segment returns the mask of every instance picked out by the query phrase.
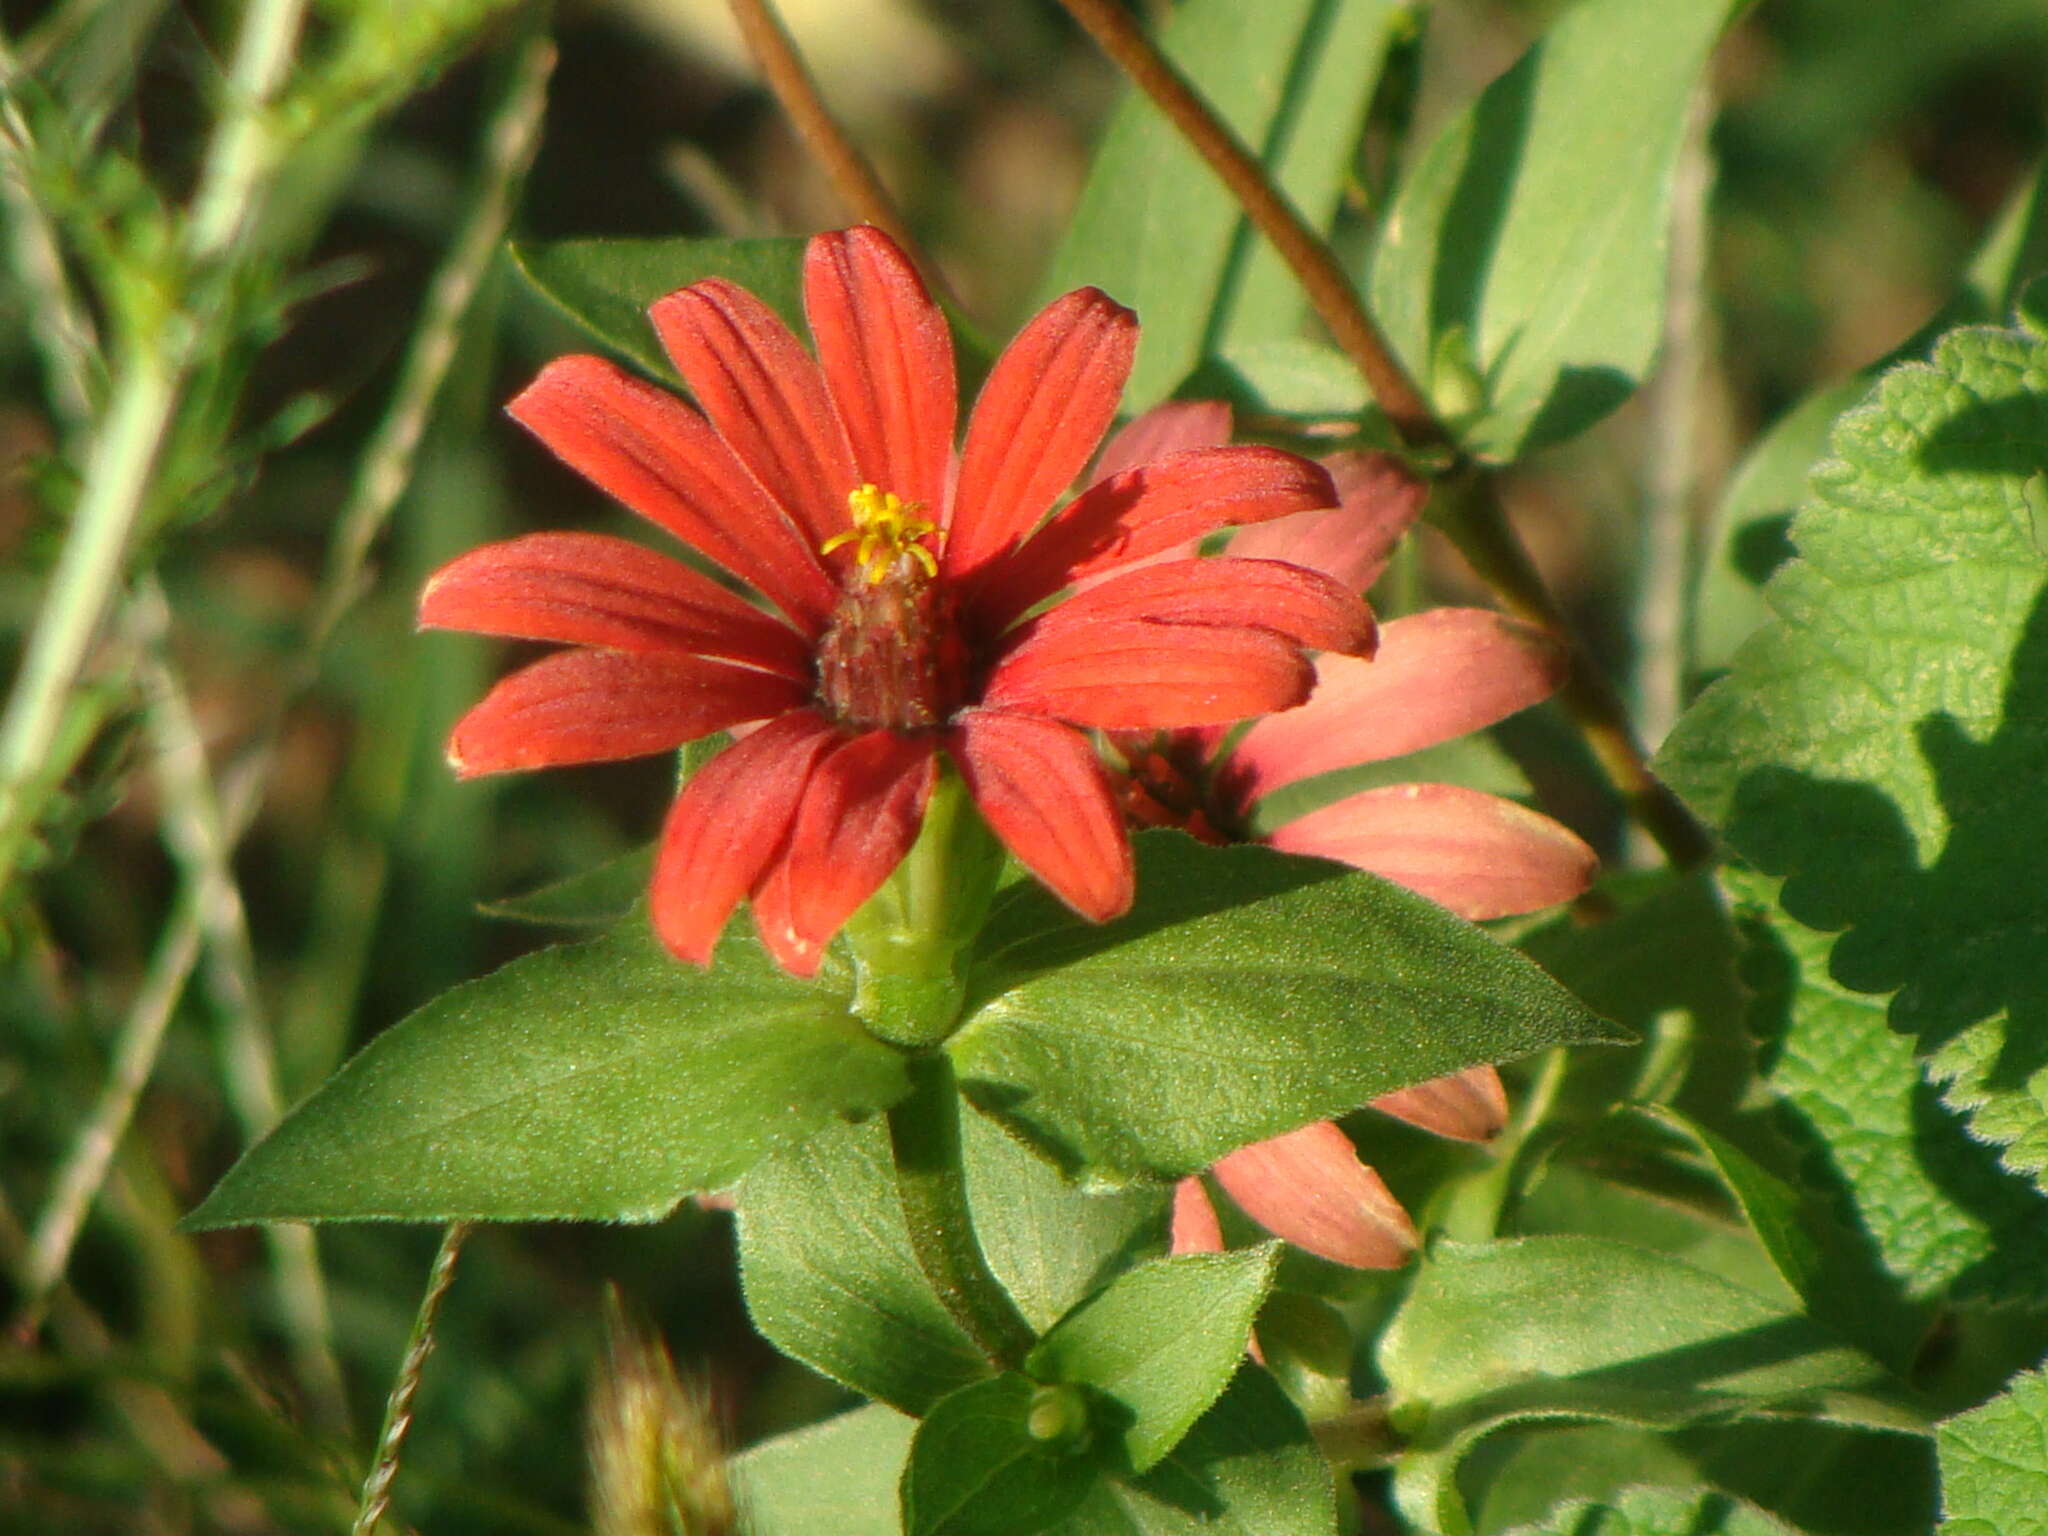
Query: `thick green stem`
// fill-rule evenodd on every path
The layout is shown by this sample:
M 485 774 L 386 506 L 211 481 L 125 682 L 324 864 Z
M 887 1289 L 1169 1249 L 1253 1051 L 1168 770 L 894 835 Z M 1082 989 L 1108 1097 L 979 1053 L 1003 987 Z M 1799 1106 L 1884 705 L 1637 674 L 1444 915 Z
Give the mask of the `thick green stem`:
M 943 1306 L 997 1370 L 1016 1369 L 1036 1341 L 1033 1331 L 990 1270 L 975 1237 L 962 1164 L 957 1086 L 950 1061 L 943 1053 L 932 1052 L 909 1058 L 912 1092 L 887 1113 L 898 1194 L 917 1262 Z

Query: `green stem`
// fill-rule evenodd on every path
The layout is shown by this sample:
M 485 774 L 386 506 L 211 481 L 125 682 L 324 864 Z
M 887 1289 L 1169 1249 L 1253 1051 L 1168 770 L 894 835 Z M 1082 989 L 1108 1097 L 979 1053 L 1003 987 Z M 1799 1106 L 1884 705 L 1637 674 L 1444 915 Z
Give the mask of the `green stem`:
M 974 1233 L 962 1164 L 957 1086 L 949 1058 L 935 1051 L 909 1058 L 912 1093 L 887 1112 L 898 1195 L 918 1265 L 947 1311 L 996 1370 L 1015 1369 L 1036 1342 L 1033 1331 L 989 1268 Z
M 468 1223 L 454 1222 L 447 1227 L 429 1272 L 427 1284 L 387 1401 L 375 1459 L 364 1483 L 351 1536 L 372 1536 L 388 1507 L 390 1489 L 399 1469 L 404 1443 L 412 1422 L 412 1407 L 427 1357 L 431 1353 L 439 1310 L 453 1281 L 459 1251 L 470 1230 Z

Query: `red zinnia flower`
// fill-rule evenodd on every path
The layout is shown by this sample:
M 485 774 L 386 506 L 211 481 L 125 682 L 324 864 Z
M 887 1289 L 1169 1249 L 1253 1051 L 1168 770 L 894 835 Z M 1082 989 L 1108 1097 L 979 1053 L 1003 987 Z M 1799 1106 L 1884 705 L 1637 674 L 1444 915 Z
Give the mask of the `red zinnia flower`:
M 762 721 L 690 779 L 667 817 L 650 896 L 655 929 L 676 955 L 703 964 L 738 901 L 750 897 L 762 941 L 789 971 L 808 975 L 843 922 L 886 879 L 915 839 L 943 749 L 1001 842 L 1077 912 L 1098 922 L 1123 912 L 1133 896 L 1130 850 L 1111 784 L 1082 728 L 1165 729 L 1231 721 L 1301 703 L 1314 678 L 1305 650 L 1368 651 L 1372 621 L 1357 595 L 1325 575 L 1276 561 L 1181 559 L 1107 575 L 1217 528 L 1334 504 L 1329 476 L 1307 460 L 1264 447 L 1204 447 L 1122 470 L 1047 516 L 1114 416 L 1135 344 L 1135 317 L 1092 288 L 1067 294 L 1036 316 L 992 368 L 955 461 L 955 369 L 946 323 L 900 249 L 865 226 L 812 239 L 802 274 L 815 360 L 765 304 L 733 283 L 707 279 L 656 302 L 650 317 L 699 409 L 599 358 L 577 355 L 552 362 L 509 409 L 565 463 L 754 590 L 759 606 L 679 562 L 600 534 L 541 533 L 476 550 L 439 571 L 421 598 L 421 623 L 570 645 L 501 681 L 453 730 L 448 757 L 463 776 L 661 752 L 716 731 Z M 1093 579 L 1087 592 L 1046 607 L 1065 588 Z
M 1317 660 L 1317 688 L 1307 704 L 1259 719 L 1226 751 L 1218 729 L 1119 734 L 1128 765 L 1121 787 L 1130 819 L 1141 825 L 1176 825 L 1211 843 L 1257 840 L 1288 851 L 1325 857 L 1383 875 L 1473 920 L 1528 912 L 1578 896 L 1592 879 L 1596 856 L 1576 835 L 1538 812 L 1462 786 L 1416 783 L 1365 789 L 1255 835 L 1257 802 L 1272 791 L 1330 771 L 1402 756 L 1496 722 L 1548 696 L 1563 678 L 1563 653 L 1538 631 L 1483 610 L 1447 608 L 1390 621 L 1372 661 L 1329 654 Z M 1249 1216 L 1301 1248 L 1354 1267 L 1393 1267 L 1405 1261 L 1417 1238 L 1406 1212 L 1337 1126 L 1319 1122 L 1226 1155 L 1210 1171 Z M 1352 590 L 1370 587 L 1426 500 L 1426 488 L 1386 455 L 1350 453 L 1325 460 L 1342 495 L 1338 508 L 1293 516 L 1232 537 L 1229 556 L 1258 555 L 1318 569 Z M 1483 1065 L 1383 1096 L 1372 1107 L 1442 1136 L 1487 1140 L 1505 1123 L 1508 1102 L 1495 1069 Z M 1230 429 L 1227 408 L 1176 404 L 1135 422 L 1127 435 L 1189 447 L 1226 440 Z M 1219 1249 L 1222 1237 L 1200 1179 L 1188 1179 L 1175 1192 L 1174 1251 Z

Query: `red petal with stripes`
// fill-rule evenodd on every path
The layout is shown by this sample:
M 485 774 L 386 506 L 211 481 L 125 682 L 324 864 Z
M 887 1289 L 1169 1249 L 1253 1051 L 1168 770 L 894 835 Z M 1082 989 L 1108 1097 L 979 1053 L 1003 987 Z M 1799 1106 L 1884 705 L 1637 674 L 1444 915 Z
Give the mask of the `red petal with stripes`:
M 1188 543 L 1220 527 L 1257 522 L 1335 503 L 1335 492 L 1326 471 L 1309 461 L 1282 451 L 1254 445 L 1190 450 L 1126 472 L 1086 490 L 1012 554 L 991 565 L 982 577 L 973 600 L 983 623 L 991 628 L 1006 623 L 1078 579 Z
M 1164 625 L 1251 628 L 1278 634 L 1308 648 L 1370 656 L 1376 628 L 1363 598 L 1318 572 L 1278 561 L 1218 558 L 1169 561 L 1115 574 L 1056 605 L 1032 626 L 1033 636 L 1102 620 L 1141 620 Z
M 1125 471 L 1188 449 L 1218 446 L 1228 443 L 1233 429 L 1232 410 L 1228 403 L 1219 401 L 1168 401 L 1145 411 L 1111 435 L 1088 474 L 1084 489 Z
M 839 738 L 833 728 L 813 712 L 800 710 L 780 716 L 725 750 L 699 769 L 679 793 L 665 824 L 650 893 L 650 915 L 660 940 L 681 959 L 706 964 L 731 913 L 789 841 L 804 790 L 818 760 Z
M 537 533 L 480 548 L 451 561 L 429 579 L 420 599 L 420 626 L 632 651 L 679 651 L 746 662 L 802 679 L 810 675 L 810 647 L 803 635 L 681 563 L 625 540 L 595 533 Z
M 1416 521 L 1429 497 L 1428 485 L 1393 457 L 1383 453 L 1343 452 L 1322 459 L 1336 487 L 1340 505 L 1328 511 L 1302 513 L 1242 530 L 1231 538 L 1229 554 L 1283 560 L 1321 570 L 1352 590 L 1364 592 L 1377 580 L 1399 539 Z
M 1402 784 L 1364 791 L 1283 825 L 1266 840 L 1275 848 L 1337 860 L 1390 879 L 1472 921 L 1525 913 L 1573 899 L 1588 887 L 1597 868 L 1597 857 L 1583 841 L 1548 817 L 1488 794 L 1448 784 Z
M 846 437 L 826 391 L 818 365 L 775 312 L 744 288 L 714 277 L 656 300 L 649 312 L 658 336 L 699 404 L 736 455 L 803 530 L 812 548 L 847 526 L 846 497 L 858 485 Z
M 573 650 L 544 658 L 504 678 L 454 726 L 446 753 L 458 776 L 628 758 L 667 750 L 738 722 L 766 718 L 803 704 L 809 685 L 748 667 L 681 654 Z
M 984 819 L 1014 856 L 1081 916 L 1098 923 L 1122 914 L 1132 902 L 1135 878 L 1131 851 L 1110 781 L 1089 743 L 1076 730 L 1052 720 L 978 709 L 965 714 L 948 737 L 948 749 Z
M 957 411 L 953 349 L 946 322 L 908 258 L 885 233 L 869 225 L 816 236 L 807 247 L 804 269 L 805 308 L 827 385 L 849 438 L 859 479 L 926 507 L 935 519 L 944 505 Z
M 1476 1143 L 1490 1140 L 1506 1126 L 1510 1106 L 1498 1072 L 1492 1065 L 1482 1064 L 1372 1099 L 1369 1107 L 1439 1136 Z
M 618 500 L 749 583 L 794 618 L 816 622 L 830 610 L 836 593 L 813 549 L 702 418 L 681 400 L 598 357 L 572 356 L 553 361 L 508 407 L 508 411 L 565 463 Z
M 1293 707 L 1307 697 L 1315 674 L 1296 643 L 1262 630 L 1201 628 L 1114 620 L 1074 625 L 1031 637 L 1005 657 L 992 674 L 983 701 L 989 705 L 1107 729 L 1163 729 L 1226 722 Z
M 936 761 L 931 740 L 878 729 L 841 742 L 818 763 L 807 783 L 790 842 L 770 880 L 787 882 L 785 889 L 756 904 L 756 919 L 764 939 L 786 967 L 799 976 L 814 973 L 825 946 L 854 911 L 881 886 L 916 840 L 935 777 Z
M 1397 619 L 1382 627 L 1377 655 L 1369 664 L 1333 655 L 1319 659 L 1314 695 L 1304 708 L 1257 722 L 1233 750 L 1228 772 L 1249 801 L 1285 784 L 1327 771 L 1400 756 L 1492 724 L 1551 695 L 1564 678 L 1565 653 L 1538 630 L 1484 610 L 1448 608 Z
M 944 553 L 947 570 L 957 576 L 974 570 L 1031 530 L 1082 471 L 1114 417 L 1137 344 L 1136 316 L 1090 287 L 1067 294 L 1040 312 L 999 357 L 979 396 L 968 427 Z
M 1405 1263 L 1418 1241 L 1411 1219 L 1375 1171 L 1361 1163 L 1348 1138 L 1332 1123 L 1319 1122 L 1231 1153 L 1213 1165 L 1212 1173 L 1245 1213 L 1278 1237 L 1337 1264 L 1370 1269 L 1396 1268 Z

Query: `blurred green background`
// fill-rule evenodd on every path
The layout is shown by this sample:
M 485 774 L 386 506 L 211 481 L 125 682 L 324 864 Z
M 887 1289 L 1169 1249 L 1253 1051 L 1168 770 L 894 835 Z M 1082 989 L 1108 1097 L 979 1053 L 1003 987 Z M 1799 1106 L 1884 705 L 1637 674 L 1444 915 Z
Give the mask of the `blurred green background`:
M 435 564 L 481 541 L 544 527 L 628 526 L 629 520 L 545 457 L 498 408 L 548 357 L 585 345 L 500 259 L 488 271 L 408 488 L 370 562 L 373 579 L 302 691 L 295 684 L 330 531 L 385 407 L 429 280 L 462 217 L 485 114 L 526 19 L 504 11 L 455 37 L 363 136 L 286 172 L 278 218 L 304 194 L 307 250 L 226 431 L 152 508 L 140 564 L 158 573 L 172 614 L 165 644 L 216 772 L 288 701 L 270 785 L 235 861 L 253 946 L 254 999 L 203 962 L 173 1014 L 162 1056 L 68 1272 L 77 1301 L 105 1325 L 97 1340 L 54 1318 L 40 1348 L 0 1341 L 0 1530 L 101 1532 L 340 1528 L 438 1235 L 406 1228 L 334 1228 L 317 1238 L 346 1403 L 321 1403 L 260 1236 L 171 1232 L 242 1144 L 224 1065 L 234 1018 L 261 1018 L 275 1040 L 282 1098 L 295 1101 L 364 1040 L 433 994 L 554 935 L 483 916 L 478 904 L 589 867 L 650 837 L 672 780 L 661 760 L 456 785 L 439 758 L 447 726 L 507 662 L 487 641 L 411 631 L 413 595 Z M 1945 303 L 1972 248 L 2048 143 L 2048 10 L 2033 0 L 1764 0 L 1721 49 L 1700 169 L 1711 177 L 1705 226 L 1680 229 L 1704 265 L 1685 353 L 1697 380 L 1681 420 L 1692 465 L 1676 494 L 1702 523 L 1747 444 L 1810 391 L 1888 352 Z M 661 1329 L 737 1444 L 826 1413 L 845 1396 L 753 1337 L 737 1293 L 728 1218 L 689 1209 L 654 1227 L 482 1229 L 471 1239 L 426 1377 L 395 1513 L 433 1533 L 583 1530 L 581 1412 L 608 1281 Z M 1118 83 L 1051 0 L 791 0 L 782 9 L 824 84 L 976 319 L 998 336 L 1018 321 L 1058 238 Z M 559 50 L 538 155 L 512 223 L 517 235 L 805 233 L 846 219 L 745 65 L 719 0 L 564 2 L 550 23 Z M 0 1190 L 18 1223 L 31 1220 L 94 1097 L 180 888 L 135 679 L 96 664 L 107 701 L 0 916 Z M 74 123 L 178 197 L 193 183 L 232 7 L 76 0 L 0 7 L 17 49 L 56 36 L 38 78 L 96 104 Z M 1672 424 L 1655 387 L 1593 433 L 1516 471 L 1508 497 L 1526 536 L 1610 668 L 1627 679 L 1642 622 L 1638 516 L 1670 448 Z M 36 296 L 0 276 L 0 656 L 11 673 L 62 539 L 76 473 L 31 330 Z M 1367 239 L 1402 117 L 1413 111 L 1416 143 L 1537 35 L 1557 5 L 1444 0 L 1429 15 L 1416 69 L 1390 71 L 1340 235 Z M 1565 798 L 1581 827 L 1618 852 L 1611 806 Z M 1436 595 L 1470 600 L 1464 576 L 1432 551 L 1425 578 Z M 312 27 L 345 36 L 352 6 L 317 6 Z M 183 1436 L 195 1430 L 233 1469 L 224 1477 Z

